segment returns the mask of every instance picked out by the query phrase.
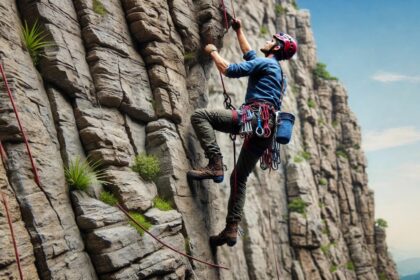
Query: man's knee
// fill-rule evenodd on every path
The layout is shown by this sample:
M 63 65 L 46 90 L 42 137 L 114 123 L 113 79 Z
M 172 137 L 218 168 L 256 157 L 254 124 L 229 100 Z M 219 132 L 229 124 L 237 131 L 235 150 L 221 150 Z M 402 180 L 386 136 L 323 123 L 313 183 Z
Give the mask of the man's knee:
M 190 119 L 192 124 L 195 124 L 199 122 L 203 119 L 205 118 L 206 112 L 205 114 L 205 109 L 203 109 L 199 108 L 201 109 L 196 109 L 192 115 L 191 115 Z

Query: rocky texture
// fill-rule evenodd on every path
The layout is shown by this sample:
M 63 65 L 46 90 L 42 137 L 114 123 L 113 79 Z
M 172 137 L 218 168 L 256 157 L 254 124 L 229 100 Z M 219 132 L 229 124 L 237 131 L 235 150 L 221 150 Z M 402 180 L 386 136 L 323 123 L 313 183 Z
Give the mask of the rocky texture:
M 224 225 L 229 187 L 225 184 L 188 182 L 185 174 L 191 168 L 205 163 L 204 156 L 188 119 L 196 107 L 222 107 L 223 99 L 218 74 L 201 50 L 203 45 L 211 42 L 222 48 L 222 55 L 231 61 L 240 61 L 240 52 L 232 31 L 225 34 L 223 16 L 217 0 L 123 0 L 5 1 L 0 2 L 0 53 L 41 178 L 41 189 L 35 184 L 27 153 L 6 93 L 0 90 L 0 140 L 5 150 L 0 168 L 0 187 L 7 197 L 26 279 L 277 279 L 277 268 L 282 279 L 398 279 L 393 262 L 387 252 L 384 230 L 374 227 L 374 193 L 367 187 L 366 162 L 360 149 L 361 135 L 356 119 L 348 107 L 346 91 L 339 82 L 316 78 L 311 74 L 317 62 L 309 12 L 296 10 L 291 1 L 235 1 L 237 15 L 244 20 L 244 28 L 251 44 L 256 48 L 265 40 L 261 25 L 270 31 L 285 30 L 299 40 L 298 58 L 282 64 L 290 85 L 283 109 L 297 116 L 292 143 L 282 147 L 283 163 L 277 172 L 263 172 L 257 167 L 249 179 L 244 217 L 241 226 L 244 234 L 235 248 L 220 248 L 214 256 L 208 246 L 208 236 L 221 230 Z M 229 266 L 231 270 L 216 270 L 173 253 L 148 235 L 139 235 L 122 212 L 97 200 L 103 188 L 99 185 L 91 186 L 88 194 L 78 191 L 70 192 L 64 178 L 64 168 L 77 157 L 101 160 L 108 182 L 104 187 L 114 194 L 125 209 L 141 213 L 152 223 L 151 232 L 174 247 L 204 260 Z M 26 21 L 31 25 L 37 21 L 53 45 L 44 50 L 36 68 L 20 38 L 20 25 Z M 17 279 L 16 265 L 3 205 L 0 204 L 0 278 Z M 155 182 L 147 182 L 131 169 L 134 156 L 145 151 L 158 157 L 162 170 Z M 236 106 L 242 104 L 247 79 L 230 79 L 226 84 Z M 230 172 L 232 168 L 232 145 L 227 135 L 220 135 L 218 139 Z M 166 212 L 154 208 L 152 200 L 157 195 L 169 200 L 176 209 Z M 288 204 L 297 198 L 307 204 L 304 213 L 289 212 Z M 235 143 L 239 149 L 242 140 L 238 138 Z

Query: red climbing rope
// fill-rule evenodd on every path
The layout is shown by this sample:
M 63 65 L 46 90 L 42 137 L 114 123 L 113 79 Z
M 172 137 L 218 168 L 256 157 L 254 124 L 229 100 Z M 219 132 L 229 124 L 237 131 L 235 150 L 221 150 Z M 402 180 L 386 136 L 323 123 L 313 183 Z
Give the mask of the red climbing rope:
M 12 241 L 14 249 L 15 257 L 19 273 L 20 279 L 23 280 L 23 275 L 20 262 L 20 258 L 16 242 L 13 226 L 8 209 L 7 199 L 5 194 L 2 191 L 1 193 L 2 199 L 3 205 L 4 205 L 7 218 L 10 231 L 12 239 Z
M 227 16 L 227 13 L 225 3 L 224 5 L 224 0 L 219 1 L 221 2 L 221 5 L 223 9 L 224 15 L 225 24 L 226 32 L 229 28 Z
M 31 162 L 32 168 L 33 174 L 34 172 L 35 181 L 40 188 L 42 189 L 40 182 L 40 179 L 38 173 L 31 151 L 26 134 L 23 129 L 15 103 L 9 86 L 7 80 L 4 69 L 2 63 L 0 63 L 0 71 L 7 91 L 15 114 L 21 132 L 24 140 L 29 157 Z
M 0 140 L 0 154 L 3 164 L 5 165 L 7 159 L 7 155 L 6 154 L 3 146 Z
M 214 268 L 219 268 L 229 270 L 229 268 L 223 266 L 210 263 L 196 258 L 190 255 L 184 253 L 169 245 L 162 241 L 158 238 L 148 231 L 134 219 L 131 216 L 124 208 L 124 207 L 117 203 L 117 207 L 134 223 L 138 226 L 145 232 L 153 238 L 164 246 L 175 252 L 188 258 L 207 265 Z

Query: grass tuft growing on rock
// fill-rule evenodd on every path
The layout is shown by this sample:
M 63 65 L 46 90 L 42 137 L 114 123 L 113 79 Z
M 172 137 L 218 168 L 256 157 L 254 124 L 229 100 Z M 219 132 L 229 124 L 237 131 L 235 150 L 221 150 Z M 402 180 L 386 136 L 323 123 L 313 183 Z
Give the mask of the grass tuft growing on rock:
M 297 10 L 299 10 L 299 8 L 297 4 L 296 0 L 292 0 L 292 3 L 291 3 L 293 7 Z
M 153 199 L 153 203 L 154 207 L 160 209 L 158 210 L 167 211 L 173 210 L 173 208 L 169 202 L 159 197 L 156 197 Z
M 375 225 L 381 228 L 385 229 L 389 226 L 388 225 L 387 221 L 381 218 L 378 218 L 377 220 L 376 218 Z
M 160 165 L 159 161 L 156 157 L 152 155 L 148 155 L 144 153 L 141 153 L 135 157 L 134 163 L 132 167 L 132 170 L 138 172 L 143 179 L 147 181 L 151 181 L 155 179 L 156 178 L 160 171 Z
M 314 76 L 318 78 L 320 78 L 326 80 L 338 80 L 338 79 L 330 74 L 326 69 L 326 64 L 322 63 L 317 63 L 316 67 L 313 72 Z
M 354 271 L 355 270 L 354 265 L 355 264 L 351 261 L 350 261 L 346 264 L 346 268 L 349 270 Z
M 332 272 L 332 273 L 336 271 L 337 271 L 338 267 L 336 265 L 332 265 L 330 268 L 330 272 Z
M 94 161 L 87 159 L 82 161 L 78 155 L 77 157 L 70 162 L 69 166 L 65 168 L 65 177 L 68 184 L 70 188 L 85 191 L 93 184 L 99 184 L 108 183 L 105 179 L 105 175 L 104 171 L 99 169 L 100 164 L 101 165 L 100 161 Z
M 101 1 L 99 0 L 93 0 L 92 4 L 93 8 L 93 11 L 101 16 L 103 16 L 107 14 L 108 12 L 105 8 Z
M 153 225 L 147 220 L 145 216 L 139 213 L 135 212 L 129 212 L 130 216 L 139 224 L 144 228 L 147 230 Z M 144 235 L 144 230 L 139 226 L 132 221 L 130 220 L 129 222 L 131 226 L 135 228 L 140 235 Z
M 276 15 L 282 15 L 285 11 L 285 10 L 281 4 L 276 4 L 275 7 L 275 11 Z
M 301 198 L 295 198 L 288 204 L 288 208 L 290 212 L 297 212 L 301 214 L 305 214 L 307 205 Z
M 319 185 L 320 185 L 324 186 L 328 184 L 328 182 L 326 178 L 321 178 L 319 181 Z
M 307 104 L 309 108 L 315 108 L 315 104 L 316 105 L 314 100 L 312 99 L 308 99 Z
M 342 148 L 338 148 L 336 151 L 336 155 L 339 157 L 344 158 L 348 158 L 348 155 L 346 151 Z
M 42 30 L 39 24 L 37 19 L 34 24 L 30 27 L 26 21 L 24 23 L 21 36 L 25 46 L 29 53 L 35 66 L 38 65 L 41 51 L 46 47 L 50 47 L 54 45 L 52 41 L 48 41 L 47 38 L 48 34 L 47 34 Z
M 260 27 L 260 35 L 263 36 L 264 36 L 268 34 L 268 30 L 267 26 L 263 25 Z
M 111 193 L 107 191 L 102 191 L 100 194 L 100 200 L 105 203 L 111 206 L 116 206 L 119 202 L 117 198 Z

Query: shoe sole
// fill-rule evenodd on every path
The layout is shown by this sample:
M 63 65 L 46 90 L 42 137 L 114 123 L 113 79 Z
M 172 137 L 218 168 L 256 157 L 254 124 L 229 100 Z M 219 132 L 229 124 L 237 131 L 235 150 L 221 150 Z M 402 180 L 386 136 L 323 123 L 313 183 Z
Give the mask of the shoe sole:
M 224 176 L 220 176 L 212 177 L 214 176 L 208 177 L 197 177 L 190 174 L 188 174 L 189 177 L 193 179 L 198 180 L 211 179 L 216 183 L 220 183 L 224 180 Z
M 236 243 L 236 241 L 228 241 L 226 242 L 229 247 L 233 247 Z

